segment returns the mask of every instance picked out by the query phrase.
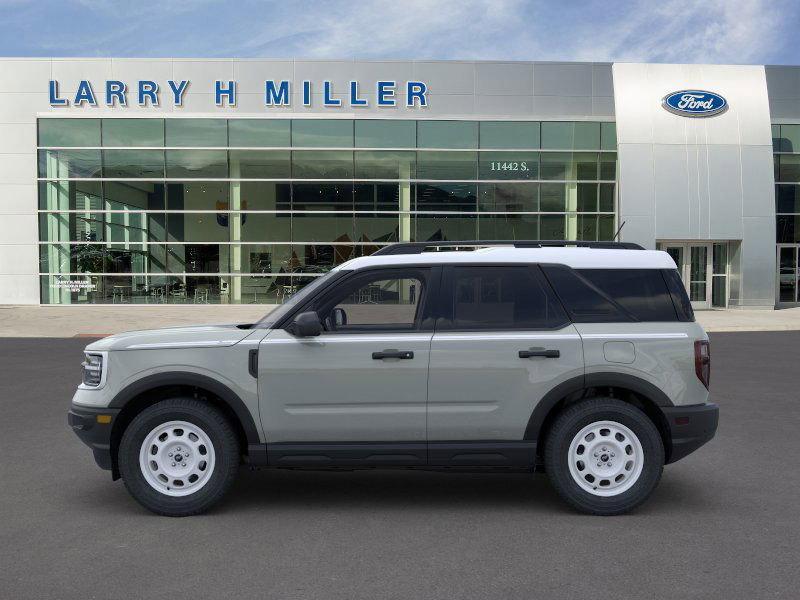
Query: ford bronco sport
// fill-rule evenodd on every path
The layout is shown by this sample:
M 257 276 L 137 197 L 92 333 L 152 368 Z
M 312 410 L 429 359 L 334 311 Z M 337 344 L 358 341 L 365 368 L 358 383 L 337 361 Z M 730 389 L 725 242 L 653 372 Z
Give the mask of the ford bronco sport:
M 349 261 L 319 277 L 255 324 L 187 327 L 123 333 L 87 345 L 82 379 L 68 412 L 69 425 L 93 451 L 96 462 L 124 482 L 131 495 L 146 508 L 163 515 L 182 516 L 203 512 L 224 496 L 242 463 L 261 467 L 303 469 L 412 468 L 448 471 L 545 471 L 563 500 L 582 512 L 605 515 L 625 513 L 643 502 L 657 486 L 664 465 L 681 459 L 715 436 L 719 408 L 709 402 L 710 355 L 707 335 L 697 322 L 673 261 L 668 254 L 622 243 L 554 242 L 431 242 L 390 244 L 374 254 Z

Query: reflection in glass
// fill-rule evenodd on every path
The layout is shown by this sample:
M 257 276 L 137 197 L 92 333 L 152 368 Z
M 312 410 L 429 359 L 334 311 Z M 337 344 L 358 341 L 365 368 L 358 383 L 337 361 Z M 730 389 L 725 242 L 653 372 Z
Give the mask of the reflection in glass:
M 473 240 L 477 238 L 477 215 L 430 214 L 424 215 L 417 214 L 414 218 L 414 228 L 416 233 L 413 241 L 446 241 Z
M 478 210 L 488 212 L 539 212 L 539 183 L 488 183 L 479 185 L 479 193 Z
M 416 211 L 444 211 L 475 212 L 477 208 L 477 188 L 475 184 L 460 183 L 426 184 L 416 184 Z
M 104 177 L 113 178 L 164 178 L 165 162 L 164 151 L 158 150 L 103 150 L 103 171 Z
M 480 147 L 492 149 L 537 149 L 540 145 L 540 124 L 536 122 L 528 122 L 482 121 L 480 125 Z
M 240 200 L 238 207 L 235 202 L 231 205 L 230 209 L 253 210 L 291 210 L 291 184 L 280 182 L 233 182 L 231 186 L 234 197 L 238 193 Z
M 141 181 L 113 182 L 105 181 L 103 185 L 104 202 L 106 210 L 163 210 L 165 206 L 165 195 L 166 189 L 164 183 L 157 183 Z
M 349 179 L 353 177 L 353 152 L 349 151 L 293 151 L 292 156 L 292 174 L 294 178 L 301 179 Z
M 404 179 L 414 179 L 415 173 L 416 152 L 398 151 L 355 151 L 355 179 L 387 179 L 391 180 Z
M 45 147 L 95 147 L 100 146 L 100 119 L 83 119 L 71 118 L 67 119 L 53 118 L 43 118 L 38 120 L 38 145 Z
M 490 180 L 523 180 L 538 179 L 539 173 L 539 153 L 515 151 L 513 152 L 481 152 L 479 156 L 479 178 Z
M 292 147 L 317 147 L 340 148 L 353 147 L 353 121 L 347 120 L 303 119 L 292 120 Z
M 101 165 L 100 150 L 40 150 L 38 156 L 38 176 L 54 179 L 75 178 L 98 178 L 101 174 Z
M 185 182 L 181 183 L 171 182 L 167 184 L 167 202 L 168 210 L 189 210 L 222 211 L 230 209 L 229 194 L 230 184 L 226 182 L 201 182 Z
M 478 239 L 483 240 L 534 240 L 539 239 L 539 215 L 514 214 L 504 215 L 480 215 L 478 221 Z
M 283 119 L 229 119 L 228 123 L 229 147 L 290 147 L 290 121 Z
M 418 148 L 447 148 L 470 149 L 478 147 L 478 123 L 469 121 L 417 121 Z
M 187 147 L 223 147 L 228 145 L 227 130 L 227 121 L 223 119 L 193 118 L 172 118 L 165 120 L 166 146 Z
M 324 184 L 316 183 L 312 184 L 293 184 L 293 192 L 292 211 L 318 211 L 323 210 L 352 211 L 354 202 L 353 195 L 353 184 L 336 183 Z
M 108 147 L 164 147 L 164 119 L 153 119 L 115 118 L 115 119 L 102 119 L 102 145 Z
M 39 192 L 39 209 L 44 210 L 102 210 L 101 189 L 101 183 L 97 181 L 49 181 L 47 182 L 39 182 L 38 186 Z
M 560 183 L 542 183 L 540 186 L 540 210 L 543 212 L 564 212 L 566 209 L 566 195 L 567 185 Z
M 443 180 L 475 180 L 477 171 L 477 153 L 471 152 L 417 152 L 417 179 Z
M 409 120 L 379 120 L 357 119 L 355 123 L 355 147 L 360 148 L 416 148 L 416 122 Z
M 228 171 L 227 152 L 223 150 L 166 150 L 166 177 L 171 178 L 228 178 Z
M 237 150 L 229 151 L 230 173 L 231 178 L 256 179 L 287 179 L 291 177 L 290 158 L 290 151 Z

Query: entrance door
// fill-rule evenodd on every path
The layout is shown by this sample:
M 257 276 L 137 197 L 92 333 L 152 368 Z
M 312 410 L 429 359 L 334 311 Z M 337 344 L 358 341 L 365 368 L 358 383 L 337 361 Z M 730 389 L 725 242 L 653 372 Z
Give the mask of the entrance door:
M 779 245 L 778 248 L 777 266 L 778 270 L 777 277 L 777 283 L 778 287 L 777 294 L 779 304 L 795 304 L 800 302 L 800 266 L 798 262 L 800 247 L 796 245 Z
M 659 248 L 667 252 L 675 262 L 694 309 L 711 309 L 712 275 L 712 243 L 674 242 L 663 242 L 659 244 Z

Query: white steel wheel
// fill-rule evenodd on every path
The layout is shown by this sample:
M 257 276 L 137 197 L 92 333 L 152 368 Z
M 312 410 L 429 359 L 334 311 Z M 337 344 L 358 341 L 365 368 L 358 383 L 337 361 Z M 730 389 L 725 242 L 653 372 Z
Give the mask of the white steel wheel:
M 146 482 L 154 489 L 162 494 L 172 497 L 181 497 L 191 495 L 205 486 L 212 477 L 215 464 L 215 449 L 208 434 L 200 427 L 187 421 L 177 420 L 163 423 L 151 430 L 145 437 L 139 452 L 139 467 Z
M 635 485 L 642 472 L 644 464 L 644 454 L 641 442 L 632 430 L 619 422 L 604 420 L 592 423 L 581 429 L 574 437 L 569 447 L 568 454 L 569 471 L 576 484 L 585 491 L 595 496 L 606 497 L 616 496 L 625 492 Z

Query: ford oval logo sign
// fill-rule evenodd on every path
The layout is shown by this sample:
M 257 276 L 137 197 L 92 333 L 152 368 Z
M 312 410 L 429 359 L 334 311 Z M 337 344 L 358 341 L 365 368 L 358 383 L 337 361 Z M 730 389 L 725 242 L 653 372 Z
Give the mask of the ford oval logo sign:
M 700 90 L 684 90 L 671 93 L 663 98 L 662 104 L 665 109 L 676 114 L 689 117 L 707 117 L 719 114 L 727 110 L 728 104 L 725 98 L 718 94 L 712 92 Z

